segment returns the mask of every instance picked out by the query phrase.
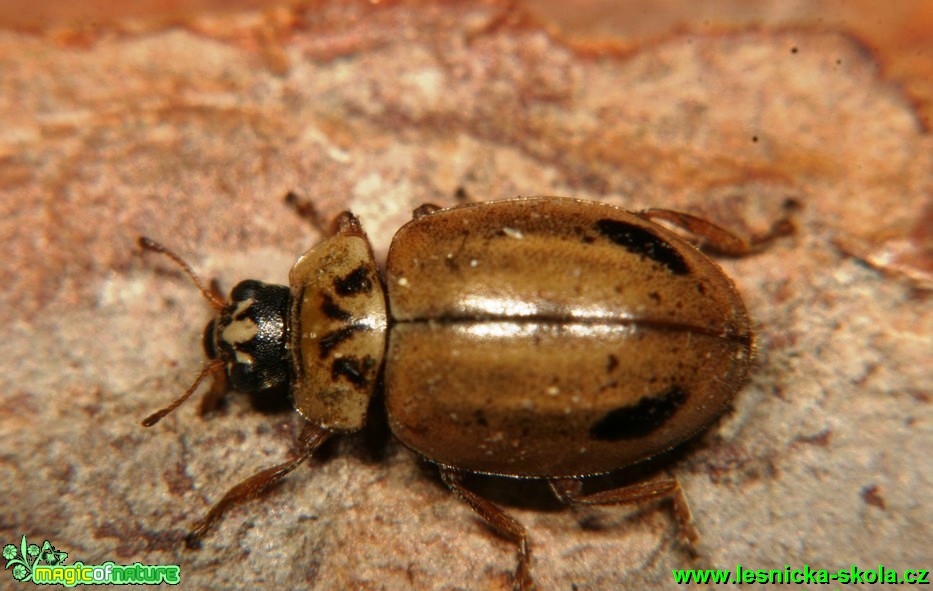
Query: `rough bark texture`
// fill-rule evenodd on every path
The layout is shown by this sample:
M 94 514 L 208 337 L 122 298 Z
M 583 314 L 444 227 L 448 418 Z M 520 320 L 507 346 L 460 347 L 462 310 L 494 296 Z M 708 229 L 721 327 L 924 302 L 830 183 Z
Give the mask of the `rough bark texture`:
M 933 144 L 898 86 L 884 79 L 868 51 L 844 34 L 789 29 L 674 36 L 623 51 L 564 42 L 498 4 L 457 2 L 438 6 L 343 4 L 275 14 L 235 36 L 223 20 L 189 29 L 99 36 L 80 48 L 27 34 L 0 32 L 0 242 L 5 246 L 0 312 L 7 335 L 1 341 L 0 544 L 48 539 L 73 560 L 180 564 L 185 589 L 265 588 L 360 589 L 507 589 L 514 549 L 483 526 L 407 451 L 389 439 L 375 459 L 364 436 L 348 436 L 327 447 L 265 498 L 232 511 L 196 552 L 178 543 L 187 528 L 236 481 L 285 457 L 299 428 L 299 416 L 234 394 L 220 413 L 201 419 L 191 403 L 148 431 L 138 421 L 182 392 L 201 366 L 200 337 L 209 311 L 187 280 L 161 258 L 141 257 L 134 240 L 142 233 L 176 248 L 207 278 L 217 277 L 227 289 L 243 276 L 284 283 L 290 265 L 319 235 L 282 203 L 286 191 L 297 191 L 328 217 L 348 207 L 359 215 L 381 254 L 417 205 L 545 193 L 597 199 L 634 209 L 655 205 L 699 212 L 739 231 L 762 231 L 790 198 L 800 203 L 799 233 L 754 256 L 722 263 L 743 294 L 759 331 L 756 369 L 728 417 L 664 466 L 681 478 L 702 535 L 695 559 L 676 545 L 673 521 L 665 511 L 618 509 L 563 511 L 506 482 L 488 485 L 490 495 L 505 502 L 531 533 L 535 574 L 542 590 L 673 588 L 672 567 L 791 566 L 929 568 L 931 543 L 931 370 L 930 241 Z

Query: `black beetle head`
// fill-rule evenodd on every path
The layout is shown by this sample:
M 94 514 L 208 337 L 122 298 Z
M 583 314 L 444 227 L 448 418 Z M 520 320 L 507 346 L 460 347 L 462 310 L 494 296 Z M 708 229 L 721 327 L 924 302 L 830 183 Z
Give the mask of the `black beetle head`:
M 168 406 L 147 417 L 141 424 L 152 426 L 188 399 L 206 377 L 225 370 L 233 389 L 250 392 L 262 391 L 290 382 L 290 373 L 286 345 L 290 290 L 285 286 L 268 284 L 253 280 L 242 281 L 232 290 L 229 301 L 224 302 L 215 289 L 208 289 L 184 260 L 169 249 L 145 237 L 140 237 L 138 243 L 143 249 L 163 254 L 177 264 L 191 279 L 218 314 L 205 327 L 203 343 L 209 362 L 184 394 Z
M 240 391 L 253 392 L 269 389 L 287 382 L 289 378 L 289 368 L 286 347 L 289 288 L 285 286 L 269 284 L 254 280 L 241 281 L 231 292 L 230 300 L 216 318 L 210 321 L 205 329 L 205 349 L 209 358 L 222 360 L 233 388 Z

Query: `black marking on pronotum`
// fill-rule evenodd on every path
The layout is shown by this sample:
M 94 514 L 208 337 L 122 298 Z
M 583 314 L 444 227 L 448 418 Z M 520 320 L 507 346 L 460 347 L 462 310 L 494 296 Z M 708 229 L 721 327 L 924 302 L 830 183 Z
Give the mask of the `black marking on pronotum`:
M 609 441 L 615 441 L 645 437 L 659 428 L 670 419 L 687 400 L 687 393 L 681 388 L 675 385 L 656 395 L 645 397 L 636 404 L 617 408 L 607 413 L 590 428 L 589 434 L 593 439 Z
M 322 294 L 323 302 L 320 310 L 329 318 L 345 322 L 350 320 L 352 316 L 350 312 L 348 312 L 335 303 L 333 297 L 326 293 Z
M 603 219 L 596 222 L 596 226 L 599 231 L 613 242 L 624 247 L 629 251 L 649 258 L 668 268 L 672 273 L 680 275 L 687 274 L 689 270 L 686 262 L 677 250 L 667 242 L 657 236 L 649 230 L 629 223 L 610 219 Z
M 342 278 L 335 279 L 334 284 L 334 288 L 338 295 L 345 296 L 349 296 L 361 293 L 368 293 L 372 290 L 373 284 L 369 276 L 369 272 L 366 266 L 361 265 Z
M 331 375 L 334 380 L 341 376 L 347 378 L 353 385 L 359 388 L 367 385 L 368 381 L 365 373 L 366 369 L 363 367 L 358 359 L 354 357 L 341 357 L 333 361 L 331 368 Z
M 369 328 L 363 324 L 353 324 L 341 328 L 325 335 L 318 341 L 321 359 L 328 357 L 333 348 L 350 337 L 356 332 Z

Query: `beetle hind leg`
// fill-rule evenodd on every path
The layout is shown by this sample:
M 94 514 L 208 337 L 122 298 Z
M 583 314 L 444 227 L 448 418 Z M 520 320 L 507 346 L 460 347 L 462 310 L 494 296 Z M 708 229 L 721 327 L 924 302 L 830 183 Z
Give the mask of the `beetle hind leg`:
M 776 222 L 765 232 L 750 236 L 741 236 L 707 220 L 687 213 L 665 209 L 656 209 L 652 208 L 637 212 L 638 216 L 649 221 L 662 220 L 688 232 L 697 238 L 701 247 L 710 249 L 724 255 L 737 257 L 746 255 L 756 252 L 768 243 L 780 237 L 795 233 L 795 226 L 790 217 L 783 217 Z
M 636 504 L 654 500 L 669 499 L 683 540 L 691 550 L 700 537 L 693 523 L 692 516 L 683 490 L 678 480 L 673 477 L 665 477 L 589 494 L 583 494 L 583 481 L 577 478 L 558 478 L 547 481 L 558 500 L 570 506 L 585 505 L 603 505 Z
M 519 561 L 512 580 L 512 591 L 534 591 L 535 585 L 530 573 L 530 553 L 527 532 L 521 524 L 502 509 L 487 499 L 464 487 L 462 483 L 463 475 L 456 471 L 441 466 L 440 471 L 442 480 L 457 497 L 466 503 L 480 516 L 500 535 L 515 543 L 518 548 L 517 556 Z
M 264 493 L 271 486 L 280 480 L 308 459 L 321 444 L 328 439 L 331 433 L 318 425 L 308 422 L 304 427 L 299 439 L 300 451 L 286 462 L 264 469 L 239 483 L 227 492 L 223 498 L 214 505 L 204 518 L 197 522 L 185 538 L 186 545 L 190 548 L 198 548 L 204 535 L 222 516 L 230 507 L 254 498 Z

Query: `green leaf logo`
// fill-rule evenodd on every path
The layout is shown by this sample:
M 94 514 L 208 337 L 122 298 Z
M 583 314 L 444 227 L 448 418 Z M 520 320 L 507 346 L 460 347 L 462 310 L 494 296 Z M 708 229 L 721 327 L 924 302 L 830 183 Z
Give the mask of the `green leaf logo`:
M 62 565 L 69 554 L 65 552 L 56 550 L 47 539 L 42 546 L 28 543 L 25 535 L 23 535 L 19 547 L 14 544 L 6 544 L 2 549 L 2 557 L 6 560 L 5 569 L 12 569 L 11 574 L 15 580 L 23 582 L 31 581 L 35 567 L 41 562 L 51 566 Z

